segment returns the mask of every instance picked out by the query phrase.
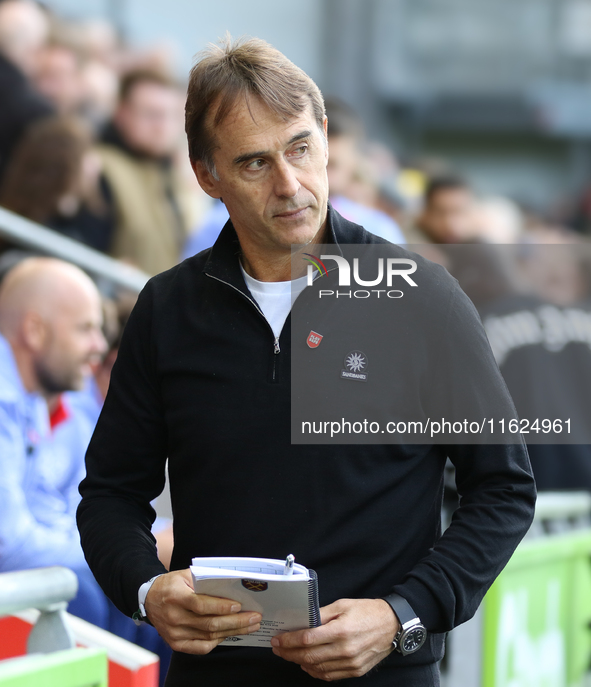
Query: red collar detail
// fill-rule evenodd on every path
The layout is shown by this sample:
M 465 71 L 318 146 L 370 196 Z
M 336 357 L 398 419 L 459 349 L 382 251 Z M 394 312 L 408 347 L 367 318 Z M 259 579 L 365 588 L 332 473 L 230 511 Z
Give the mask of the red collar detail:
M 57 405 L 53 411 L 50 416 L 50 424 L 51 430 L 54 430 L 57 426 L 65 421 L 70 417 L 70 413 L 66 405 L 63 400 L 63 396 L 59 396 L 59 400 Z

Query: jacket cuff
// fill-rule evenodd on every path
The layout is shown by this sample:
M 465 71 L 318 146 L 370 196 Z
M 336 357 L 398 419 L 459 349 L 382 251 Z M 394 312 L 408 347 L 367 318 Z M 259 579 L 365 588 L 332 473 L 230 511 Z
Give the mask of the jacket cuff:
M 411 578 L 406 580 L 403 584 L 394 586 L 390 593 L 394 593 L 398 594 L 408 602 L 418 617 L 429 632 L 436 633 L 446 632 L 452 630 L 454 626 L 453 617 L 450 617 L 439 596 L 435 596 L 429 588 L 415 578 Z

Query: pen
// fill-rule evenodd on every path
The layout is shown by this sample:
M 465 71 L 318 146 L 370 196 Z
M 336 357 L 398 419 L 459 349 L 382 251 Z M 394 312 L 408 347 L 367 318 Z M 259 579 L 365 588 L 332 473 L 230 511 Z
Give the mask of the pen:
M 293 568 L 295 559 L 293 555 L 289 554 L 286 559 L 285 565 L 283 573 L 284 575 L 291 576 L 293 573 Z

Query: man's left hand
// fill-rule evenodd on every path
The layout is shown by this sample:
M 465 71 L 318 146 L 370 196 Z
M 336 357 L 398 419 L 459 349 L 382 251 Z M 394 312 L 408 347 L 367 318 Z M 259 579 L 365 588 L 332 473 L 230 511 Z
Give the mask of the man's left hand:
M 286 660 L 300 664 L 303 670 L 313 677 L 329 681 L 362 676 L 386 657 L 393 649 L 392 642 L 399 628 L 399 622 L 388 603 L 381 599 L 341 599 L 321 609 L 322 624 L 320 627 L 286 633 L 272 638 L 273 652 Z

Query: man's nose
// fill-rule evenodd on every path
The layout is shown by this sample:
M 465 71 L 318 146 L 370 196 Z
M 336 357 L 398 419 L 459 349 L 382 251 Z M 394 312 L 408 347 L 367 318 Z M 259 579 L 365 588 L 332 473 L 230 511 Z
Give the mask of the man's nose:
M 276 196 L 291 198 L 297 194 L 301 186 L 296 175 L 296 171 L 293 166 L 283 159 L 275 168 L 274 173 L 274 188 Z

